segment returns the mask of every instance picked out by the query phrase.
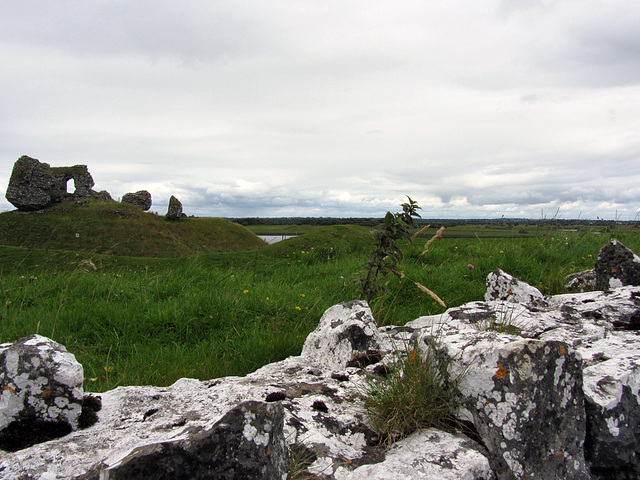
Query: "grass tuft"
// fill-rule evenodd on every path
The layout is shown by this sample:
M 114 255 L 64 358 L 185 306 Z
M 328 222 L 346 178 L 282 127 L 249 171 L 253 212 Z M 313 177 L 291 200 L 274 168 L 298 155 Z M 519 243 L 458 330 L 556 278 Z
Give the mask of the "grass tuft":
M 289 467 L 287 475 L 287 480 L 310 480 L 318 478 L 316 475 L 312 474 L 307 470 L 317 458 L 317 457 L 309 448 L 302 444 L 295 444 L 290 446 L 289 451 Z
M 517 312 L 519 305 L 507 302 L 501 302 L 500 306 L 493 315 L 489 318 L 478 321 L 474 324 L 478 331 L 496 331 L 494 332 L 514 335 L 519 335 L 527 327 L 526 323 L 519 318 L 523 311 Z
M 368 377 L 362 390 L 361 397 L 371 428 L 380 436 L 382 444 L 390 444 L 407 436 L 422 428 L 433 427 L 450 431 L 452 427 L 451 413 L 454 409 L 453 386 L 447 381 L 446 364 L 436 358 L 434 347 L 430 346 L 422 352 L 414 348 L 405 353 L 397 352 L 397 362 L 385 377 Z

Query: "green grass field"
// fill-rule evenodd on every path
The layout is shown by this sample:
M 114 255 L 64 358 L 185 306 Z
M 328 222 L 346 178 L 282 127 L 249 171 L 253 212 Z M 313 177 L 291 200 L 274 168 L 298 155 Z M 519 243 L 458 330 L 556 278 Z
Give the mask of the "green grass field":
M 147 240 L 145 245 L 155 245 L 153 257 L 124 255 L 133 245 L 116 255 L 110 245 L 126 243 L 129 228 L 106 230 L 99 246 L 72 249 L 66 242 L 56 247 L 44 240 L 42 245 L 0 245 L 0 341 L 8 342 L 36 332 L 64 344 L 84 366 L 87 391 L 104 391 L 119 385 L 145 384 L 167 385 L 184 376 L 203 379 L 245 374 L 265 364 L 298 354 L 308 333 L 313 330 L 325 309 L 340 302 L 360 297 L 360 279 L 373 244 L 369 228 L 355 226 L 331 226 L 311 229 L 305 235 L 268 246 L 260 242 L 250 249 L 243 245 L 240 251 L 220 251 L 228 240 L 200 227 L 212 219 L 188 219 L 178 228 L 183 230 L 181 242 L 192 250 L 186 255 L 176 255 L 174 242 L 157 243 Z M 483 298 L 487 274 L 498 267 L 550 294 L 563 293 L 563 278 L 569 273 L 593 267 L 599 249 L 614 236 L 636 251 L 640 251 L 640 235 L 637 228 L 606 232 L 587 229 L 569 232 L 548 228 L 535 236 L 491 238 L 482 235 L 482 226 L 475 226 L 464 235 L 449 235 L 450 228 L 421 256 L 426 237 L 407 247 L 402 268 L 407 276 L 434 291 L 451 307 Z M 445 309 L 415 287 L 412 282 L 388 275 L 388 294 L 371 302 L 378 324 L 403 324 L 421 315 L 442 313 Z M 74 227 L 64 226 L 64 232 L 90 228 L 76 218 Z M 170 237 L 179 235 L 175 225 L 158 225 L 170 230 Z M 245 238 L 245 229 L 236 225 L 238 238 Z M 33 221 L 29 228 L 35 231 L 45 228 Z M 6 213 L 0 215 L 0 226 L 7 226 Z M 103 228 L 91 223 L 93 230 Z

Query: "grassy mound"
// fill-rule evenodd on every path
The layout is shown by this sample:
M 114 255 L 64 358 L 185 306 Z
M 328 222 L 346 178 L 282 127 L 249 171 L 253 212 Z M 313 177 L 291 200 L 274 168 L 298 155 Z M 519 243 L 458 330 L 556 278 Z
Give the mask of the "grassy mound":
M 145 212 L 134 206 L 111 201 L 87 200 L 80 202 L 65 202 L 41 211 L 27 214 L 16 211 L 0 213 L 0 244 L 19 247 L 81 251 L 103 254 L 144 257 L 175 257 L 207 252 L 232 252 L 261 248 L 267 244 L 242 226 L 220 218 L 186 218 L 179 222 L 171 222 L 153 213 Z

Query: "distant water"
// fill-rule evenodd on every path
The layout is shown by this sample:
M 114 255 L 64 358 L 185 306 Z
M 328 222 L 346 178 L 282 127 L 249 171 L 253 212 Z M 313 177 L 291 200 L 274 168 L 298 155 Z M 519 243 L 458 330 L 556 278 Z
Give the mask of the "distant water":
M 270 244 L 296 237 L 298 235 L 257 235 L 257 236 L 265 241 Z

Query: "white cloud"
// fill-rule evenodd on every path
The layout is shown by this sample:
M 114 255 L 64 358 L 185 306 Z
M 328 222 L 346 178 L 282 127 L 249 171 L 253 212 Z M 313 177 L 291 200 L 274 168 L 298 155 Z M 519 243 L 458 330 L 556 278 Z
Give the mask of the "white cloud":
M 0 100 L 0 185 L 7 185 L 13 162 L 24 153 L 56 166 L 87 163 L 99 189 L 109 190 L 116 199 L 129 191 L 149 189 L 159 210 L 176 194 L 189 214 L 231 216 L 370 216 L 397 209 L 407 194 L 421 202 L 424 216 L 540 216 L 540 212 L 560 208 L 565 216 L 611 217 L 620 212 L 634 219 L 640 205 L 640 141 L 637 136 L 640 119 L 639 8 L 634 0 L 594 1 L 497 1 L 441 3 L 410 1 L 399 4 L 379 1 L 329 2 L 192 1 L 163 5 L 143 0 L 136 2 L 69 2 L 46 4 L 4 2 L 0 26 Z M 0 198 L 0 210 L 13 208 Z

